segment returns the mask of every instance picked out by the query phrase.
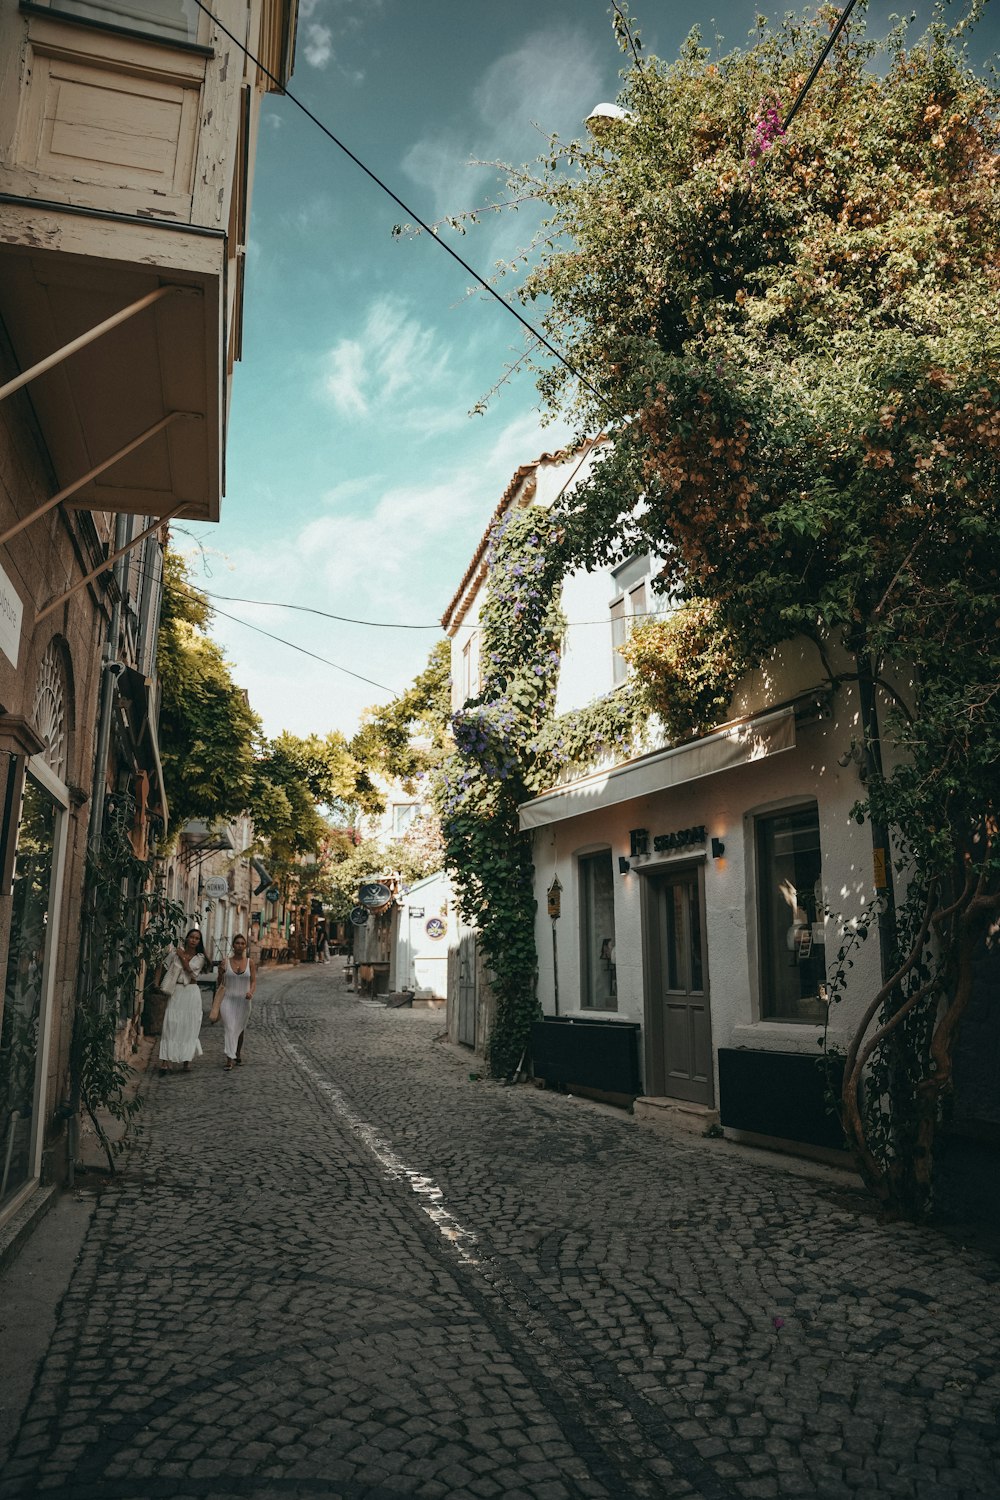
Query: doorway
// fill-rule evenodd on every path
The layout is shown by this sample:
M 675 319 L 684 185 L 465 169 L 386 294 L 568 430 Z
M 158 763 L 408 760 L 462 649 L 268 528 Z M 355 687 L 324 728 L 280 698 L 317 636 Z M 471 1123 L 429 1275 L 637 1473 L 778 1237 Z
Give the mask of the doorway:
M 703 872 L 701 865 L 681 869 L 649 875 L 647 890 L 647 951 L 645 979 L 646 1061 L 647 1094 L 684 1099 L 711 1107 L 715 1104 L 707 954 L 705 943 Z
M 458 954 L 459 963 L 458 976 L 458 1016 L 457 1039 L 459 1043 L 475 1049 L 477 1035 L 476 937 L 473 929 L 463 928 L 460 935 Z

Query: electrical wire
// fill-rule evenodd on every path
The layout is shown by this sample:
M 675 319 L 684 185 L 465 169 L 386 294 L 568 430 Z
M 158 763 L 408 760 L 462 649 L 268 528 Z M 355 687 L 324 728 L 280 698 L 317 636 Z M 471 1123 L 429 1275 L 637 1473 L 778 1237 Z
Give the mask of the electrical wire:
M 805 81 L 782 124 L 782 130 L 786 133 L 833 46 L 844 27 L 857 0 L 849 0 L 846 5 L 811 71 Z
M 229 29 L 203 0 L 193 1 L 222 33 L 226 35 L 258 70 L 418 226 L 436 243 L 491 297 L 506 311 L 586 389 L 607 412 L 621 420 L 622 415 L 572 363 L 564 353 L 531 323 L 483 276 L 421 217 L 302 101 L 277 78 L 234 32 Z M 847 4 L 783 123 L 783 131 L 787 131 L 858 0 L 847 0 Z M 613 7 L 619 19 L 625 22 L 626 32 L 644 87 L 645 81 L 633 36 L 617 0 L 613 0 Z
M 394 697 L 400 695 L 398 691 L 345 667 L 293 642 L 287 640 L 224 611 L 216 609 L 213 605 L 214 612 L 231 621 L 312 658 L 343 673 L 389 694 Z
M 535 339 L 559 361 L 575 379 L 593 395 L 599 404 L 615 416 L 619 415 L 592 383 L 576 369 L 566 356 L 545 335 L 541 333 L 468 262 L 419 215 L 314 113 L 273 74 L 225 24 L 221 22 L 204 0 L 194 0 L 196 4 L 210 19 L 275 86 L 293 104 L 340 150 L 357 166 L 422 230 L 436 243 Z
M 257 607 L 265 607 L 305 612 L 340 623 L 348 623 L 367 628 L 413 630 L 442 630 L 440 621 L 428 625 L 369 620 L 342 616 L 314 607 L 303 606 L 279 601 L 271 601 L 216 594 L 185 581 L 178 585 L 201 598 L 231 602 L 242 602 Z M 627 617 L 630 621 L 670 615 L 675 612 L 675 605 L 661 610 L 638 611 Z M 608 615 L 599 619 L 567 621 L 564 625 L 566 629 L 588 626 L 607 626 L 612 618 Z M 211 609 L 224 615 L 213 603 Z
M 183 586 L 210 600 L 218 599 L 227 602 L 240 602 L 255 606 L 277 608 L 307 613 L 338 622 L 362 626 L 368 628 L 409 630 L 414 631 L 441 630 L 440 621 L 430 624 L 414 624 L 367 620 L 339 615 L 322 609 L 279 601 L 271 601 L 219 594 L 185 582 Z

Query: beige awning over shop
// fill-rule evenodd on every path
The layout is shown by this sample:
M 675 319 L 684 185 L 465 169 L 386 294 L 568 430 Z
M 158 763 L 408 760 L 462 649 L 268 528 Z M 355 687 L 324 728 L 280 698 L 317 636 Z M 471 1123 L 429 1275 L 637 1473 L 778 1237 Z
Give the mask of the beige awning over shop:
M 618 766 L 590 774 L 570 784 L 546 792 L 519 807 L 519 820 L 522 831 L 537 828 L 685 784 L 796 747 L 794 708 L 789 707 L 722 730 L 693 743 L 653 753 Z

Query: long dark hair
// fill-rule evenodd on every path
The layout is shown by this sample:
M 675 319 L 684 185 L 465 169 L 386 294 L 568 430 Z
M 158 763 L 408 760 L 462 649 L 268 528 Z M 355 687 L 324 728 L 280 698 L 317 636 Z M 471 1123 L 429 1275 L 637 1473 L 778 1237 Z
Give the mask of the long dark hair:
M 193 926 L 185 936 L 184 945 L 185 950 L 187 946 L 187 940 L 193 932 L 197 932 L 199 940 L 198 946 L 195 952 L 207 957 L 203 942 L 203 936 L 201 930 Z

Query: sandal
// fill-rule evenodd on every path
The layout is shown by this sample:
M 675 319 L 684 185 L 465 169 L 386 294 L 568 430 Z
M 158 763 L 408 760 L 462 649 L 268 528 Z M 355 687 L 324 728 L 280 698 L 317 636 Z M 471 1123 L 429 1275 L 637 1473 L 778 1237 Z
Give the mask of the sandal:
M 229 1071 L 233 1069 L 235 1065 L 232 1059 L 227 1059 L 227 1060 L 224 1066 L 224 1070 Z

